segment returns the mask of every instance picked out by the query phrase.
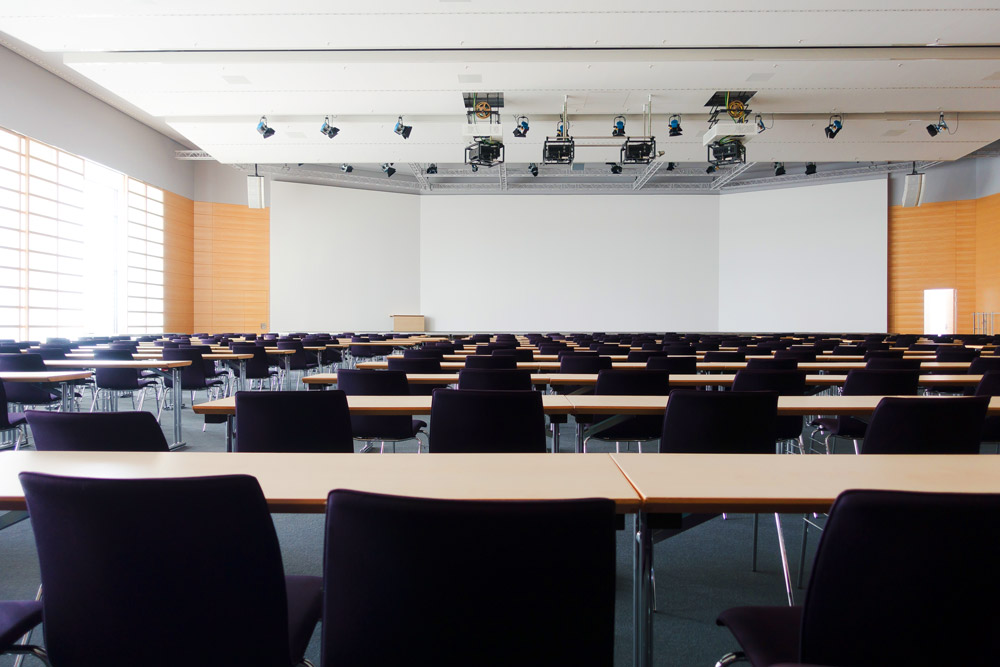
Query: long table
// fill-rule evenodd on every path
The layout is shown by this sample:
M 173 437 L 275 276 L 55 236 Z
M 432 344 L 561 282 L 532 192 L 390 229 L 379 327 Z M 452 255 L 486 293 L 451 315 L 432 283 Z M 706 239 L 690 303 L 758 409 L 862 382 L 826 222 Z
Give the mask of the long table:
M 798 362 L 798 370 L 813 371 L 813 372 L 826 371 L 845 372 L 854 369 L 864 369 L 866 366 L 864 362 L 839 361 L 832 359 L 813 362 Z M 722 372 L 733 372 L 746 368 L 748 362 L 710 362 L 698 361 L 695 366 L 699 371 Z M 970 362 L 949 362 L 921 361 L 921 369 L 927 371 L 946 371 L 963 372 L 968 369 Z M 559 362 L 532 361 L 530 362 L 517 362 L 517 368 L 541 372 L 557 372 L 560 367 Z M 630 369 L 646 369 L 646 362 L 612 362 L 613 368 Z M 362 362 L 357 364 L 358 369 L 388 369 L 388 362 Z M 441 369 L 457 371 L 466 367 L 462 361 L 449 362 L 444 360 L 441 364 Z

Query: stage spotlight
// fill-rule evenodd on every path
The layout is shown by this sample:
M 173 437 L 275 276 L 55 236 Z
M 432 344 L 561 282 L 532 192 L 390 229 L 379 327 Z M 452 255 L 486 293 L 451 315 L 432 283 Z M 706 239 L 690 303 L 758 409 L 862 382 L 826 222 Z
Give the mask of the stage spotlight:
M 610 170 L 612 174 L 621 174 L 623 170 L 622 165 L 615 163 L 610 163 Z
M 515 120 L 515 127 L 513 131 L 513 136 L 519 138 L 523 138 L 527 136 L 529 129 L 529 121 L 528 117 L 522 115 L 517 117 Z
M 321 133 L 331 139 L 335 137 L 339 132 L 339 128 L 332 126 L 329 121 L 329 116 L 327 116 L 324 121 L 321 127 Z
M 824 128 L 827 138 L 834 139 L 843 127 L 843 122 L 842 117 L 838 115 L 830 116 L 830 123 Z
M 427 175 L 435 175 L 438 173 L 438 169 L 437 165 L 432 163 L 426 168 L 425 173 Z
M 928 133 L 931 137 L 934 137 L 941 132 L 949 130 L 948 126 L 945 121 L 943 111 L 939 117 L 939 121 L 937 125 L 932 124 L 928 125 L 926 129 Z
M 760 114 L 756 114 L 755 121 L 756 125 L 758 134 L 764 132 L 767 128 L 764 123 Z
M 676 163 L 672 162 L 668 162 L 665 170 L 669 172 L 674 170 L 676 166 Z
M 626 120 L 624 116 L 618 114 L 613 120 L 613 127 L 612 136 L 618 137 L 621 136 L 625 136 L 625 128 Z
M 262 116 L 258 124 L 256 129 L 263 137 L 265 139 L 269 138 L 275 134 L 275 130 L 268 126 L 266 116 Z
M 383 163 L 381 166 L 382 170 L 387 176 L 387 178 L 391 178 L 396 172 L 396 171 L 392 166 L 393 163 Z
M 353 166 L 349 164 L 343 163 L 340 167 L 341 171 L 345 173 L 351 173 L 353 170 Z
M 394 132 L 399 135 L 403 137 L 404 139 L 408 139 L 412 130 L 412 126 L 404 125 L 402 116 L 400 114 L 394 128 Z
M 712 174 L 716 172 L 718 168 L 714 165 L 709 164 L 706 169 L 706 173 L 708 174 Z
M 530 163 L 528 166 L 528 170 L 533 177 L 537 177 L 539 172 L 538 167 L 536 163 Z
M 805 168 L 805 175 L 812 175 L 816 174 L 817 170 L 816 164 L 812 162 L 808 162 Z
M 474 173 L 478 172 L 479 168 L 478 165 L 474 164 L 470 164 L 471 169 L 473 173 Z
M 774 174 L 777 178 L 777 176 L 785 176 L 786 172 L 783 162 L 774 162 Z
M 680 115 L 671 115 L 668 121 L 669 131 L 668 133 L 670 137 L 675 137 L 682 136 L 681 117 Z

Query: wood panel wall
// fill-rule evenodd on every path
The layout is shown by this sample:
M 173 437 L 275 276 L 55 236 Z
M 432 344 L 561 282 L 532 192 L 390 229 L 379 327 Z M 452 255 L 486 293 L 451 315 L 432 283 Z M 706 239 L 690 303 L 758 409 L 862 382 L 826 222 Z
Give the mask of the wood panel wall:
M 193 265 L 194 235 L 193 231 L 194 209 L 194 201 L 164 190 L 164 331 L 191 334 L 194 325 L 193 308 Z
M 193 221 L 194 250 L 193 255 L 193 328 L 195 332 L 259 332 L 269 330 L 269 209 L 251 209 L 245 206 L 195 201 Z
M 972 333 L 972 313 L 986 309 L 1000 310 L 1000 269 L 997 265 L 1000 254 L 1000 194 L 982 199 L 932 203 L 910 208 L 890 207 L 889 216 L 888 301 L 889 305 L 888 322 L 890 331 L 904 333 L 923 333 L 923 290 L 937 288 L 957 289 L 957 329 L 959 333 Z

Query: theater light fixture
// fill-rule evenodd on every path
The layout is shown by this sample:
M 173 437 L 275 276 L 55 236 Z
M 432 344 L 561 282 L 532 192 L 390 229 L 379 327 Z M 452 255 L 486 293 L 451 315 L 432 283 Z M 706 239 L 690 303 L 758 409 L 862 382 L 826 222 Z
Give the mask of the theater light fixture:
M 612 174 L 620 174 L 624 171 L 621 165 L 617 163 L 608 163 L 610 166 L 610 170 Z
M 926 127 L 927 132 L 931 137 L 935 137 L 938 133 L 949 131 L 948 126 L 945 121 L 943 111 L 939 117 L 939 122 L 936 124 L 931 124 Z
M 326 116 L 323 123 L 321 127 L 321 133 L 331 139 L 335 137 L 339 133 L 340 129 L 330 124 L 329 116 Z
M 712 174 L 716 172 L 717 171 L 717 167 L 713 164 L 709 164 L 705 171 L 706 171 L 707 174 Z
M 346 163 L 342 163 L 340 167 L 341 171 L 345 173 L 351 173 L 354 169 L 352 165 Z
M 816 164 L 812 162 L 808 162 L 805 168 L 805 175 L 812 175 L 816 174 L 817 170 Z
M 623 115 L 617 115 L 613 120 L 613 125 L 612 136 L 618 137 L 625 136 L 625 130 L 626 120 Z
M 784 176 L 786 173 L 785 167 L 783 162 L 774 162 L 774 174 L 777 178 L 777 176 Z
M 824 129 L 827 138 L 834 139 L 843 127 L 843 118 L 839 115 L 834 115 L 830 117 L 830 123 Z
M 479 168 L 478 165 L 474 164 L 470 164 L 471 169 L 473 173 L 474 173 L 478 172 Z
M 392 165 L 394 163 L 383 163 L 381 166 L 382 171 L 386 174 L 387 178 L 391 178 L 396 172 Z
M 768 129 L 764 123 L 761 115 L 757 114 L 755 117 L 755 121 L 758 134 L 763 132 Z
M 533 177 L 537 177 L 539 172 L 538 165 L 535 163 L 529 163 L 528 168 L 529 174 L 530 172 Z
M 399 135 L 403 137 L 404 139 L 408 139 L 412 130 L 412 126 L 405 125 L 403 122 L 403 118 L 400 114 L 394 128 L 394 132 Z
M 426 168 L 425 173 L 427 175 L 436 175 L 438 172 L 438 168 L 436 164 L 432 163 Z
M 513 136 L 517 138 L 523 138 L 527 136 L 529 129 L 529 121 L 528 116 L 517 116 L 515 120 L 515 127 L 513 131 Z
M 664 169 L 669 172 L 674 170 L 676 166 L 676 163 L 672 162 L 668 162 L 666 168 Z
M 668 133 L 670 137 L 675 137 L 682 136 L 683 131 L 681 125 L 681 115 L 671 115 L 668 121 L 669 132 Z
M 259 121 L 256 129 L 263 137 L 265 139 L 269 138 L 275 134 L 275 130 L 268 126 L 266 116 L 262 116 Z

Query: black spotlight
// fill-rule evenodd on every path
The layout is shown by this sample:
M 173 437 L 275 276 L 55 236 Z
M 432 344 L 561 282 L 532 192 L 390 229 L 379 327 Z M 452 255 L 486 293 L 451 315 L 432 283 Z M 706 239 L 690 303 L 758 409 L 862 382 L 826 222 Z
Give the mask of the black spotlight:
M 610 170 L 612 174 L 621 174 L 623 170 L 622 165 L 615 163 L 610 163 Z
M 527 136 L 529 129 L 529 119 L 524 115 L 516 117 L 515 122 L 515 127 L 513 131 L 513 136 L 519 138 L 523 138 Z
M 612 136 L 618 137 L 625 136 L 625 128 L 626 120 L 624 116 L 618 114 L 613 120 L 613 125 Z
M 939 132 L 937 125 L 931 124 L 926 127 L 927 132 L 931 137 L 935 137 Z
M 473 173 L 474 173 L 478 172 L 479 168 L 478 165 L 474 164 L 470 164 L 471 169 Z
M 805 168 L 805 175 L 812 175 L 816 174 L 817 170 L 816 164 L 812 162 L 808 162 Z
M 332 126 L 329 121 L 329 116 L 327 116 L 324 121 L 321 127 L 321 133 L 331 139 L 335 137 L 339 132 L 339 128 Z
M 671 115 L 668 122 L 669 131 L 668 133 L 670 137 L 675 137 L 682 136 L 681 117 L 680 115 Z
M 672 162 L 668 162 L 665 170 L 669 172 L 672 171 L 676 168 L 676 163 Z
M 399 135 L 403 137 L 404 139 L 408 139 L 412 130 L 412 126 L 404 125 L 402 116 L 399 116 L 394 128 L 394 132 Z
M 265 139 L 269 138 L 275 134 L 275 130 L 268 126 L 266 116 L 262 116 L 258 124 L 256 129 L 263 137 Z
M 761 114 L 756 114 L 755 121 L 758 134 L 763 132 L 768 129 L 764 123 Z
M 843 127 L 843 122 L 841 116 L 831 116 L 829 124 L 824 129 L 827 138 L 834 139 Z
M 353 166 L 349 164 L 343 163 L 340 168 L 342 172 L 347 173 L 351 173 L 353 170 Z
M 383 163 L 381 166 L 382 170 L 387 176 L 387 178 L 391 178 L 396 172 L 396 171 L 392 166 L 393 163 Z
M 939 116 L 939 120 L 938 124 L 931 124 L 926 127 L 928 134 L 932 137 L 936 136 L 943 131 L 947 131 L 949 129 L 944 119 L 943 111 Z
M 783 162 L 774 162 L 774 176 L 785 176 L 786 172 Z
M 427 175 L 435 175 L 438 173 L 438 169 L 437 165 L 432 163 L 426 168 L 425 173 Z
M 714 165 L 709 164 L 706 169 L 706 173 L 708 174 L 712 174 L 716 172 L 718 168 Z
M 528 170 L 530 174 L 534 177 L 537 177 L 539 172 L 538 167 L 536 163 L 530 163 L 528 166 Z

